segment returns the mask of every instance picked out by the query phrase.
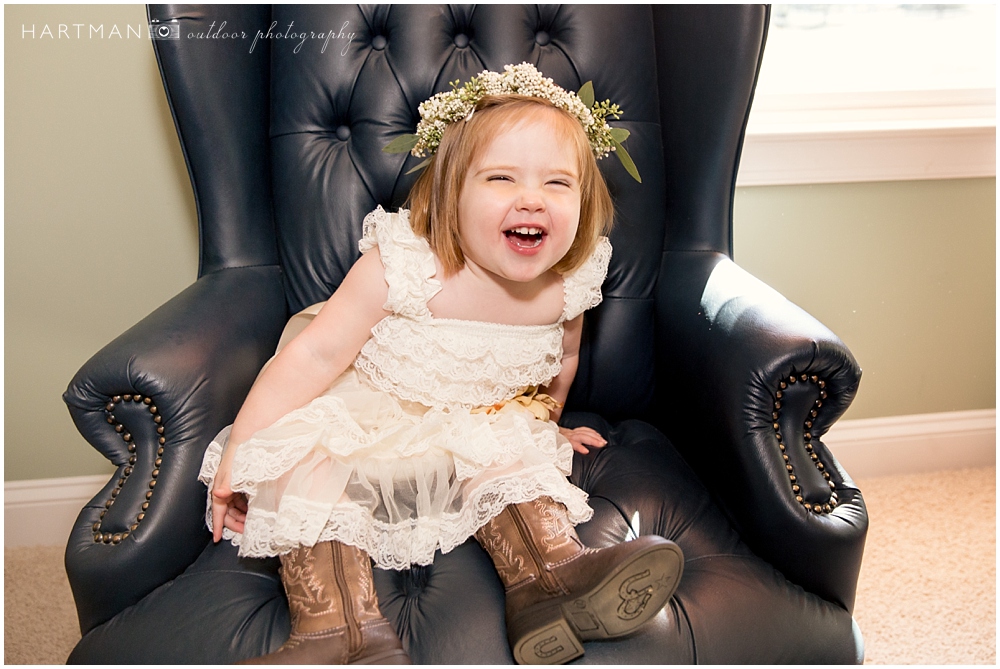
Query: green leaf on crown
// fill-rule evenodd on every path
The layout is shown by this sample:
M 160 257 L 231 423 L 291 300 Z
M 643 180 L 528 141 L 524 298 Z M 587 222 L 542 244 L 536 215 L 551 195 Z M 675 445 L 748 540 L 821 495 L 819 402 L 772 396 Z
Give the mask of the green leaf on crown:
M 582 86 L 578 92 L 578 95 L 583 103 L 588 109 L 592 108 L 595 102 L 595 95 L 592 81 L 588 81 Z
M 642 183 L 637 169 L 632 159 L 622 144 L 612 137 L 612 142 L 615 147 L 615 153 L 625 169 L 637 182 Z
M 411 174 L 427 166 L 431 162 L 431 158 L 427 158 L 417 165 L 405 173 L 407 175 Z
M 610 134 L 614 140 L 620 143 L 624 142 L 630 135 L 630 131 L 624 128 L 614 127 L 610 129 Z
M 415 134 L 405 134 L 399 136 L 383 148 L 382 151 L 388 153 L 408 153 L 415 147 L 420 138 Z

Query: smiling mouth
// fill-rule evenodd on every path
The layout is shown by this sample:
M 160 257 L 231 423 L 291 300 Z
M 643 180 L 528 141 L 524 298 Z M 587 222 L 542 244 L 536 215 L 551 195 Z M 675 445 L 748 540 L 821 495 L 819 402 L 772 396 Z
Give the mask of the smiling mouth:
M 539 228 L 523 226 L 504 231 L 504 234 L 516 247 L 524 249 L 531 249 L 540 245 L 544 237 L 544 232 Z

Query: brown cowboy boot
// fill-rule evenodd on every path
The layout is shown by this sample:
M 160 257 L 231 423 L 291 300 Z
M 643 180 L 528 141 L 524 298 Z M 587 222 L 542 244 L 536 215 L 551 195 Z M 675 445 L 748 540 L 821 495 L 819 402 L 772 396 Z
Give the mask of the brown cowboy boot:
M 508 638 L 516 661 L 521 664 L 562 664 L 583 655 L 582 641 L 615 638 L 632 632 L 656 615 L 668 601 L 678 585 L 683 569 L 683 554 L 677 545 L 659 536 L 645 536 L 604 549 L 590 549 L 583 545 L 570 522 L 564 506 L 547 496 L 530 502 L 510 505 L 475 534 L 476 538 L 490 555 L 505 586 Z
M 281 575 L 288 599 L 292 631 L 288 639 L 276 652 L 248 661 L 243 664 L 411 664 L 392 625 L 383 617 L 378 608 L 369 557 L 360 549 L 337 542 L 323 542 L 311 547 L 301 547 L 281 557 L 282 568 Z

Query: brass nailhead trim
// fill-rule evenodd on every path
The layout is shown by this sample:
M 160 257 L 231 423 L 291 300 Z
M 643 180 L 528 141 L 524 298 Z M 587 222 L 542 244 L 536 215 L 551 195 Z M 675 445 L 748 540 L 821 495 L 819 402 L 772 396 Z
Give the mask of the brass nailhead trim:
M 796 500 L 807 510 L 819 515 L 831 513 L 837 506 L 839 502 L 836 486 L 825 466 L 820 460 L 811 443 L 812 435 L 810 431 L 821 407 L 828 396 L 826 389 L 826 382 L 815 375 L 802 374 L 797 377 L 793 375 L 781 380 L 775 395 L 774 409 L 772 415 L 772 424 L 791 485 L 791 490 Z M 804 423 L 804 446 L 814 465 L 827 482 L 831 490 L 830 498 L 825 504 L 806 502 L 801 493 L 802 491 L 786 452 L 786 448 L 780 431 L 779 414 L 782 405 L 783 391 L 796 382 L 812 383 L 820 389 L 819 396 Z
M 94 543 L 100 543 L 118 545 L 139 527 L 147 512 L 160 471 L 166 438 L 161 416 L 151 397 L 145 397 L 140 394 L 114 395 L 104 407 L 107 422 L 112 425 L 116 433 L 120 434 L 127 445 L 127 449 L 130 454 L 128 465 L 123 470 L 122 474 L 100 514 L 100 520 L 92 525 Z M 117 404 L 130 401 L 146 405 L 156 427 L 159 447 L 156 452 L 156 458 L 145 497 L 147 501 L 142 504 L 142 510 L 127 531 L 117 533 L 101 532 L 101 525 L 107 511 L 113 505 L 131 474 L 137 461 L 136 448 L 132 434 L 126 431 L 123 425 L 119 423 L 113 412 Z

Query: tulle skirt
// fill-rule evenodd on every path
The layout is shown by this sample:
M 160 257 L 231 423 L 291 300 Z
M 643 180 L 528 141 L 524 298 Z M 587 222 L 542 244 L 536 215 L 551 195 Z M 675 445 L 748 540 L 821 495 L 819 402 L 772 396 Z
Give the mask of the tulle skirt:
M 324 394 L 257 433 L 239 447 L 232 469 L 232 489 L 246 494 L 249 508 L 242 535 L 225 528 L 222 535 L 240 547 L 240 555 L 255 557 L 272 556 L 333 539 L 366 550 L 379 567 L 396 570 L 431 563 L 436 550 L 447 552 L 463 542 L 511 503 L 525 502 L 546 495 L 565 504 L 574 525 L 589 519 L 592 514 L 584 492 L 567 481 L 572 462 L 572 448 L 553 422 L 539 420 L 517 403 L 506 404 L 499 412 L 488 414 L 462 409 L 433 409 L 371 389 L 352 366 Z M 206 453 L 199 478 L 211 489 L 231 427 L 227 427 L 212 441 Z M 211 495 L 206 516 L 211 529 Z

